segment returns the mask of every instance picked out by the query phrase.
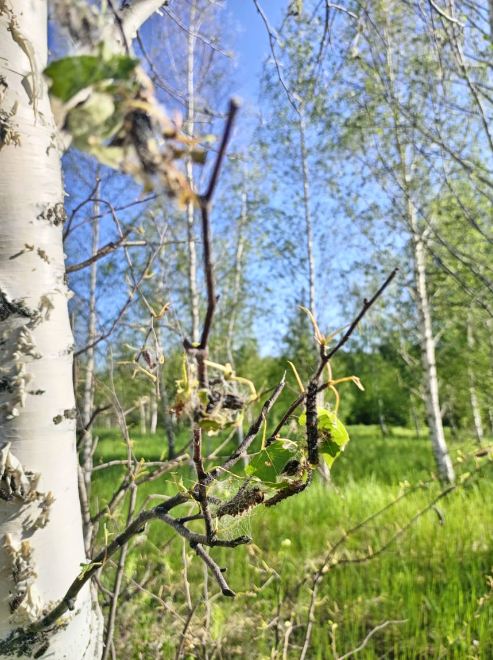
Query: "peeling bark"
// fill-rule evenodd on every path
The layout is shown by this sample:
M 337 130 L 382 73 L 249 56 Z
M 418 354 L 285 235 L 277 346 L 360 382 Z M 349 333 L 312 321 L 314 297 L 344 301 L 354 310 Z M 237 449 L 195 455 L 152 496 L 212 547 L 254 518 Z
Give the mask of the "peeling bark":
M 28 636 L 15 629 L 19 622 L 36 619 L 42 610 L 61 598 L 85 561 L 77 483 L 77 460 L 75 446 L 74 396 L 72 386 L 72 336 L 69 325 L 61 228 L 63 203 L 60 156 L 51 138 L 56 132 L 45 83 L 40 74 L 47 62 L 47 0 L 5 0 L 0 17 L 0 80 L 4 81 L 1 101 L 4 112 L 16 107 L 15 122 L 20 140 L 0 145 L 0 384 L 0 441 L 5 459 L 2 487 L 13 499 L 0 499 L 0 658 L 25 655 L 40 657 L 45 645 L 52 657 L 76 660 L 96 660 L 102 631 L 100 617 L 95 609 L 89 588 L 85 588 L 77 602 L 77 608 L 56 631 Z M 35 485 L 29 474 L 39 475 Z

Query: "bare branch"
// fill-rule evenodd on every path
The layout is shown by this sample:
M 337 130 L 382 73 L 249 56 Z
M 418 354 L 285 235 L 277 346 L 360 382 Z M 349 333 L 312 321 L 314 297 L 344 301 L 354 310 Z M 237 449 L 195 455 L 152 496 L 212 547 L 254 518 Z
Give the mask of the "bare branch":
M 88 259 L 76 265 L 67 266 L 66 269 L 67 274 L 81 270 L 87 267 L 113 252 L 121 247 L 147 246 L 147 241 L 143 240 L 131 241 L 125 241 L 126 237 L 130 234 L 132 230 L 128 230 L 120 240 L 115 242 L 111 241 L 100 249 Z
M 205 551 L 200 544 L 195 545 L 191 544 L 192 547 L 211 571 L 219 586 L 223 594 L 228 597 L 235 597 L 236 594 L 230 588 L 223 576 L 223 572 L 222 570 Z
M 199 482 L 198 487 L 198 494 L 196 498 L 200 505 L 205 523 L 206 533 L 209 541 L 213 542 L 216 537 L 212 521 L 211 513 L 209 507 L 207 495 L 207 474 L 203 468 L 202 455 L 202 428 L 195 428 L 193 434 L 193 444 L 194 442 L 193 458 Z
M 388 620 L 372 629 L 364 640 L 359 647 L 339 657 L 338 660 L 346 660 L 360 651 L 365 648 L 371 638 L 375 633 L 389 625 L 400 624 L 407 623 L 407 619 L 405 620 Z
M 160 7 L 169 3 L 169 0 L 132 0 L 121 10 L 121 19 L 122 29 L 126 39 L 131 41 L 135 38 L 137 31 Z
M 276 68 L 279 80 L 287 95 L 289 102 L 297 114 L 299 114 L 298 100 L 296 98 L 289 88 L 282 74 L 280 63 L 275 50 L 275 46 L 278 39 L 277 35 L 271 26 L 265 13 L 257 0 L 253 0 L 258 12 L 261 16 L 268 33 L 271 52 Z

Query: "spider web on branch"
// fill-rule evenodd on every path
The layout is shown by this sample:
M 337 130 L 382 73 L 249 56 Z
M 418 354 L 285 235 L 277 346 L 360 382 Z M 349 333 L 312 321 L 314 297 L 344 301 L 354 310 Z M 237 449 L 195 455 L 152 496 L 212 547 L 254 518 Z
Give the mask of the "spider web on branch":
M 208 497 L 220 499 L 221 503 L 211 503 L 210 508 L 213 518 L 214 527 L 220 537 L 230 540 L 242 535 L 251 535 L 252 522 L 252 518 L 257 511 L 258 507 L 254 506 L 247 506 L 247 501 L 244 502 L 245 509 L 233 515 L 226 514 L 215 517 L 219 512 L 233 500 L 238 503 L 232 508 L 237 509 L 242 509 L 241 498 L 241 490 L 246 493 L 246 501 L 248 497 L 249 490 L 244 481 L 240 479 L 231 476 L 226 479 L 215 483 L 208 492 Z

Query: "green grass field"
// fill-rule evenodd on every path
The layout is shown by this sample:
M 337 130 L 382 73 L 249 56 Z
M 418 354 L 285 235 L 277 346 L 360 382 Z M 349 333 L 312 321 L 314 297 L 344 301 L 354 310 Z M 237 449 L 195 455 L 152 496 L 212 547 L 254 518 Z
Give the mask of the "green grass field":
M 384 440 L 374 427 L 349 427 L 351 442 L 333 467 L 332 477 L 338 493 L 316 478 L 307 491 L 272 508 L 257 507 L 255 515 L 234 521 L 234 528 L 220 530 L 223 535 L 251 534 L 253 544 L 233 549 L 214 548 L 210 552 L 222 568 L 226 566 L 228 583 L 237 593 L 235 600 L 224 598 L 194 552 L 185 547 L 190 599 L 195 612 L 189 622 L 181 538 L 160 522 L 151 523 L 146 534 L 134 539 L 128 557 L 117 637 L 117 657 L 134 659 L 174 658 L 181 643 L 181 658 L 250 658 L 259 660 L 300 658 L 312 606 L 310 645 L 304 657 L 309 660 L 330 660 L 357 648 L 373 628 L 387 621 L 403 621 L 378 630 L 356 657 L 373 660 L 386 658 L 404 660 L 447 657 L 456 660 L 493 659 L 493 598 L 489 600 L 493 563 L 493 462 L 487 456 L 458 463 L 459 486 L 407 527 L 408 523 L 438 495 L 443 487 L 430 480 L 434 465 L 429 441 L 400 429 Z M 406 496 L 348 537 L 331 559 L 339 563 L 323 573 L 312 604 L 313 578 L 331 547 L 351 528 L 402 496 Z M 124 473 L 119 466 L 96 472 L 92 496 L 95 508 L 102 508 Z M 125 447 L 115 431 L 101 431 L 96 463 L 125 457 Z M 132 432 L 135 456 L 158 460 L 166 446 L 163 435 L 143 437 Z M 171 474 L 139 488 L 139 503 L 152 493 L 171 494 L 176 491 Z M 454 461 L 475 448 L 473 443 L 449 443 Z M 124 510 L 119 518 L 106 520 L 107 531 L 114 534 L 124 523 Z M 194 482 L 193 470 L 187 466 L 180 471 L 186 485 Z M 105 572 L 105 585 L 112 587 L 112 568 Z M 193 504 L 182 507 L 183 513 L 197 510 Z M 141 591 L 130 578 L 142 583 L 146 591 Z M 343 563 L 367 557 L 362 563 Z

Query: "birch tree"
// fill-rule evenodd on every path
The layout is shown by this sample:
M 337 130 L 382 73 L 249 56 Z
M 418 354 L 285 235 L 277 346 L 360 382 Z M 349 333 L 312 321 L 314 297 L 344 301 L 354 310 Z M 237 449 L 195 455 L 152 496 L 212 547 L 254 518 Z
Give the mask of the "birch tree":
M 387 2 L 376 8 L 365 7 L 361 12 L 358 40 L 353 42 L 352 54 L 345 66 L 343 91 L 338 105 L 341 118 L 336 127 L 328 127 L 337 142 L 342 145 L 343 177 L 352 177 L 346 197 L 345 208 L 358 223 L 367 218 L 382 253 L 385 245 L 394 246 L 394 253 L 401 253 L 405 262 L 410 258 L 411 268 L 404 266 L 416 312 L 427 421 L 438 471 L 443 480 L 454 481 L 454 473 L 445 440 L 441 415 L 436 359 L 435 335 L 427 272 L 427 242 L 429 238 L 432 212 L 431 204 L 437 189 L 440 158 L 425 157 L 423 144 L 413 125 L 412 117 L 421 115 L 434 100 L 433 76 L 438 74 L 430 59 L 426 36 L 416 33 L 414 17 L 406 8 L 393 2 Z M 372 186 L 378 186 L 378 194 Z

